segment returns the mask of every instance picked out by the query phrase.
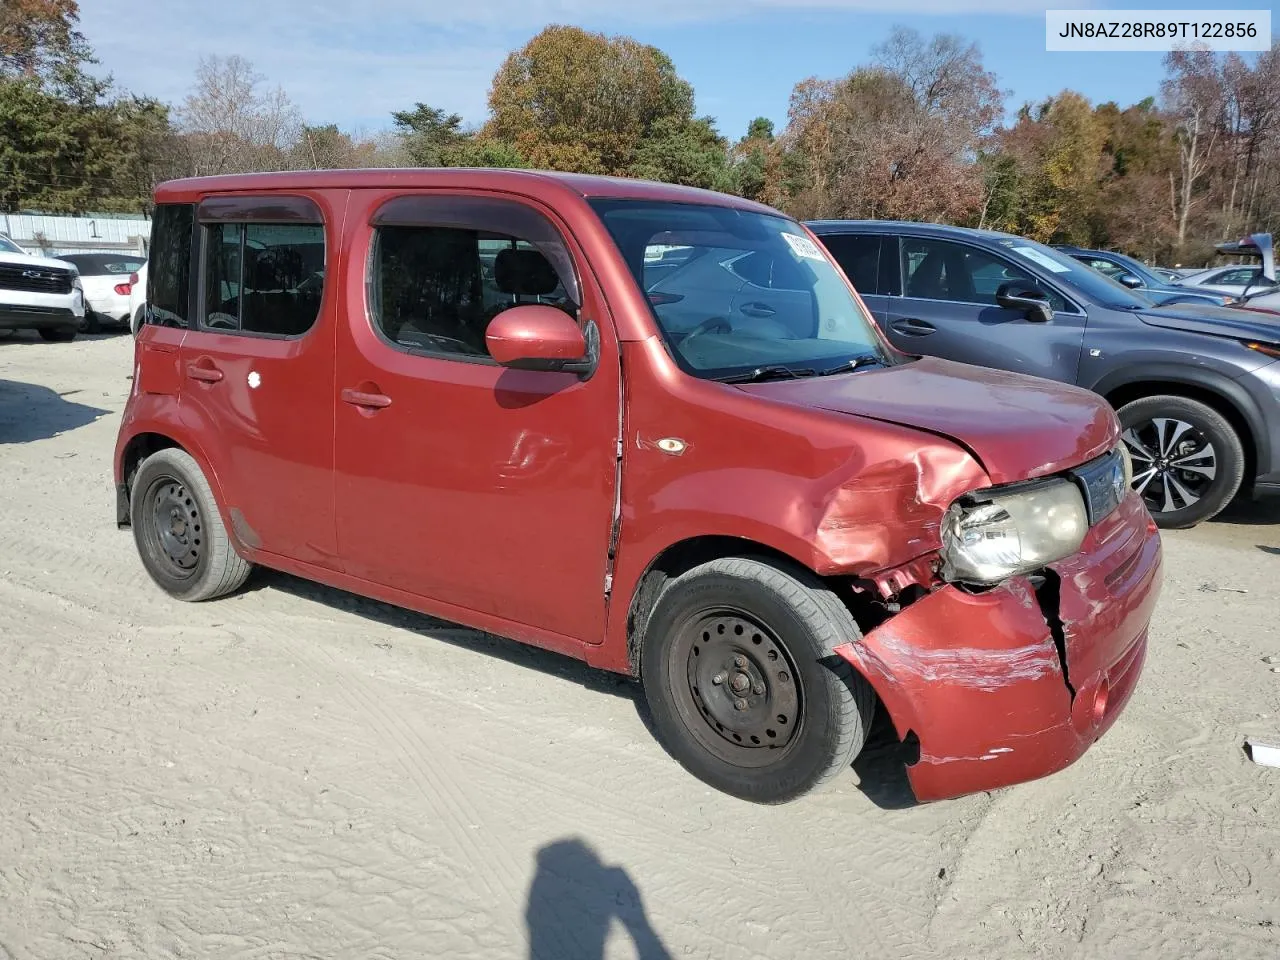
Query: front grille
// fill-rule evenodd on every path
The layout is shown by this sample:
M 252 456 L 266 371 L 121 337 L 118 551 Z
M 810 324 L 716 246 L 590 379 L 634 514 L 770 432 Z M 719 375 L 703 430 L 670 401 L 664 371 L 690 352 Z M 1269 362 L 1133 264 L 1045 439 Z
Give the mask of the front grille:
M 74 281 L 74 274 L 68 270 L 46 267 L 30 267 L 17 264 L 0 264 L 0 288 L 16 291 L 55 294 L 66 294 L 72 292 Z

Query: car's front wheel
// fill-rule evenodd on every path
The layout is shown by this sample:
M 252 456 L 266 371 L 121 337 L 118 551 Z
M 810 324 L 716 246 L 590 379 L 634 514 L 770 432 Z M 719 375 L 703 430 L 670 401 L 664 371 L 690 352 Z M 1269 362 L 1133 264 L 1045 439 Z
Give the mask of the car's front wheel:
M 1160 527 L 1171 529 L 1191 527 L 1220 513 L 1239 491 L 1245 472 L 1245 453 L 1241 439 L 1226 417 L 1206 404 L 1185 397 L 1164 395 L 1141 398 L 1123 406 L 1118 412 L 1125 443 L 1133 463 L 1133 488 L 1142 496 L 1151 515 Z
M 136 472 L 130 488 L 130 522 L 141 561 L 153 580 L 172 597 L 187 601 L 203 601 L 236 591 L 247 579 L 252 566 L 236 553 L 230 542 L 210 486 L 196 461 L 186 451 L 167 447 L 146 458 Z
M 870 686 L 833 649 L 861 635 L 848 609 L 808 571 L 748 558 L 725 558 L 703 564 L 672 580 L 661 593 L 645 630 L 641 651 L 641 677 L 659 740 L 689 772 L 719 790 L 759 804 L 790 801 L 818 787 L 848 767 L 865 742 L 876 698 Z
M 69 342 L 74 340 L 79 332 L 77 328 L 40 328 L 38 331 L 39 336 L 47 342 Z

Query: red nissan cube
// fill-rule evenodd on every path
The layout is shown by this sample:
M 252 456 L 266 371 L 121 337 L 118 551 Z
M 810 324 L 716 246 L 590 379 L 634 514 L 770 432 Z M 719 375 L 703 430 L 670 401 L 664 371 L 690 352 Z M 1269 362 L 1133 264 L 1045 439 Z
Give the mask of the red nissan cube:
M 878 701 L 901 737 L 916 797 L 928 801 L 1038 778 L 1073 763 L 1120 715 L 1140 675 L 1161 578 L 1160 538 L 1138 495 L 1114 414 L 1099 396 L 1054 382 L 898 353 L 883 338 L 850 284 L 806 228 L 771 208 L 716 193 L 630 180 L 503 170 L 364 170 L 251 175 L 174 181 L 158 187 L 144 321 L 137 334 L 133 385 L 114 454 L 119 525 L 132 528 L 143 566 L 175 599 L 208 600 L 236 590 L 259 564 L 569 655 L 640 680 L 661 742 L 695 777 L 738 797 L 769 804 L 793 799 L 841 774 L 862 748 Z

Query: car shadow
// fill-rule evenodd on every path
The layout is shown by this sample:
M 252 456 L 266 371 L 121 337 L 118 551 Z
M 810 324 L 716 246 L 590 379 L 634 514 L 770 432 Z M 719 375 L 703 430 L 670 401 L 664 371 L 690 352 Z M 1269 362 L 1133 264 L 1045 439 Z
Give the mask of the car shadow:
M 593 667 L 572 657 L 449 622 L 284 573 L 258 567 L 244 590 L 249 591 L 268 587 L 397 629 L 408 631 L 428 640 L 442 642 L 489 655 L 509 663 L 568 680 L 591 690 L 637 701 L 643 701 L 637 684 L 626 677 Z
M 1259 544 L 1256 548 L 1262 552 L 1273 555 L 1280 556 L 1280 547 L 1263 545 Z
M 858 777 L 858 789 L 874 804 L 882 809 L 894 811 L 909 809 L 918 805 L 907 775 L 906 749 L 898 738 L 891 719 L 882 704 L 878 702 L 868 738 L 862 750 L 854 761 L 853 768 Z
M 636 960 L 671 960 L 672 956 L 650 924 L 639 889 L 624 867 L 603 863 L 596 852 L 580 838 L 568 838 L 547 844 L 536 853 L 536 870 L 528 892 L 525 916 L 528 934 L 530 960 L 603 960 L 611 926 L 615 920 L 631 940 Z
M 1237 525 L 1265 525 L 1280 524 L 1280 498 L 1272 497 L 1261 497 L 1253 500 L 1243 499 L 1233 501 L 1220 513 L 1213 518 L 1210 522 Z
M 270 588 L 427 639 L 486 654 L 508 663 L 567 680 L 591 691 L 630 700 L 644 728 L 657 742 L 661 743 L 640 684 L 633 679 L 591 666 L 575 658 L 491 634 L 278 571 L 258 567 L 242 592 Z M 860 791 L 877 806 L 887 810 L 904 810 L 918 805 L 906 774 L 906 747 L 898 740 L 893 724 L 882 704 L 878 703 L 867 742 L 853 764 Z
M 94 422 L 110 411 L 66 399 L 81 392 L 76 389 L 59 393 L 45 386 L 18 381 L 0 379 L 0 444 L 15 444 L 47 439 Z

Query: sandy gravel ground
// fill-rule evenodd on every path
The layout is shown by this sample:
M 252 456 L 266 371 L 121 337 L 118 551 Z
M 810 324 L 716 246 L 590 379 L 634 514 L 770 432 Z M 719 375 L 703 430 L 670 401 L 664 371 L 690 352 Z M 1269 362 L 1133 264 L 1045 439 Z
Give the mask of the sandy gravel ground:
M 667 757 L 650 736 L 630 686 L 562 659 L 277 574 L 260 573 L 238 597 L 194 607 L 167 600 L 143 574 L 129 534 L 114 529 L 109 457 L 127 388 L 132 344 L 127 334 L 49 345 L 23 333 L 0 344 L 0 958 L 542 958 L 1105 958 L 1280 957 L 1280 771 L 1252 765 L 1240 747 L 1250 732 L 1280 738 L 1280 677 L 1261 658 L 1280 655 L 1280 504 L 1237 510 L 1227 519 L 1166 536 L 1168 574 L 1147 670 L 1126 716 L 1079 764 L 1051 778 L 995 794 L 911 807 L 900 774 L 875 748 L 830 792 L 779 809 L 750 806 L 704 788 Z

